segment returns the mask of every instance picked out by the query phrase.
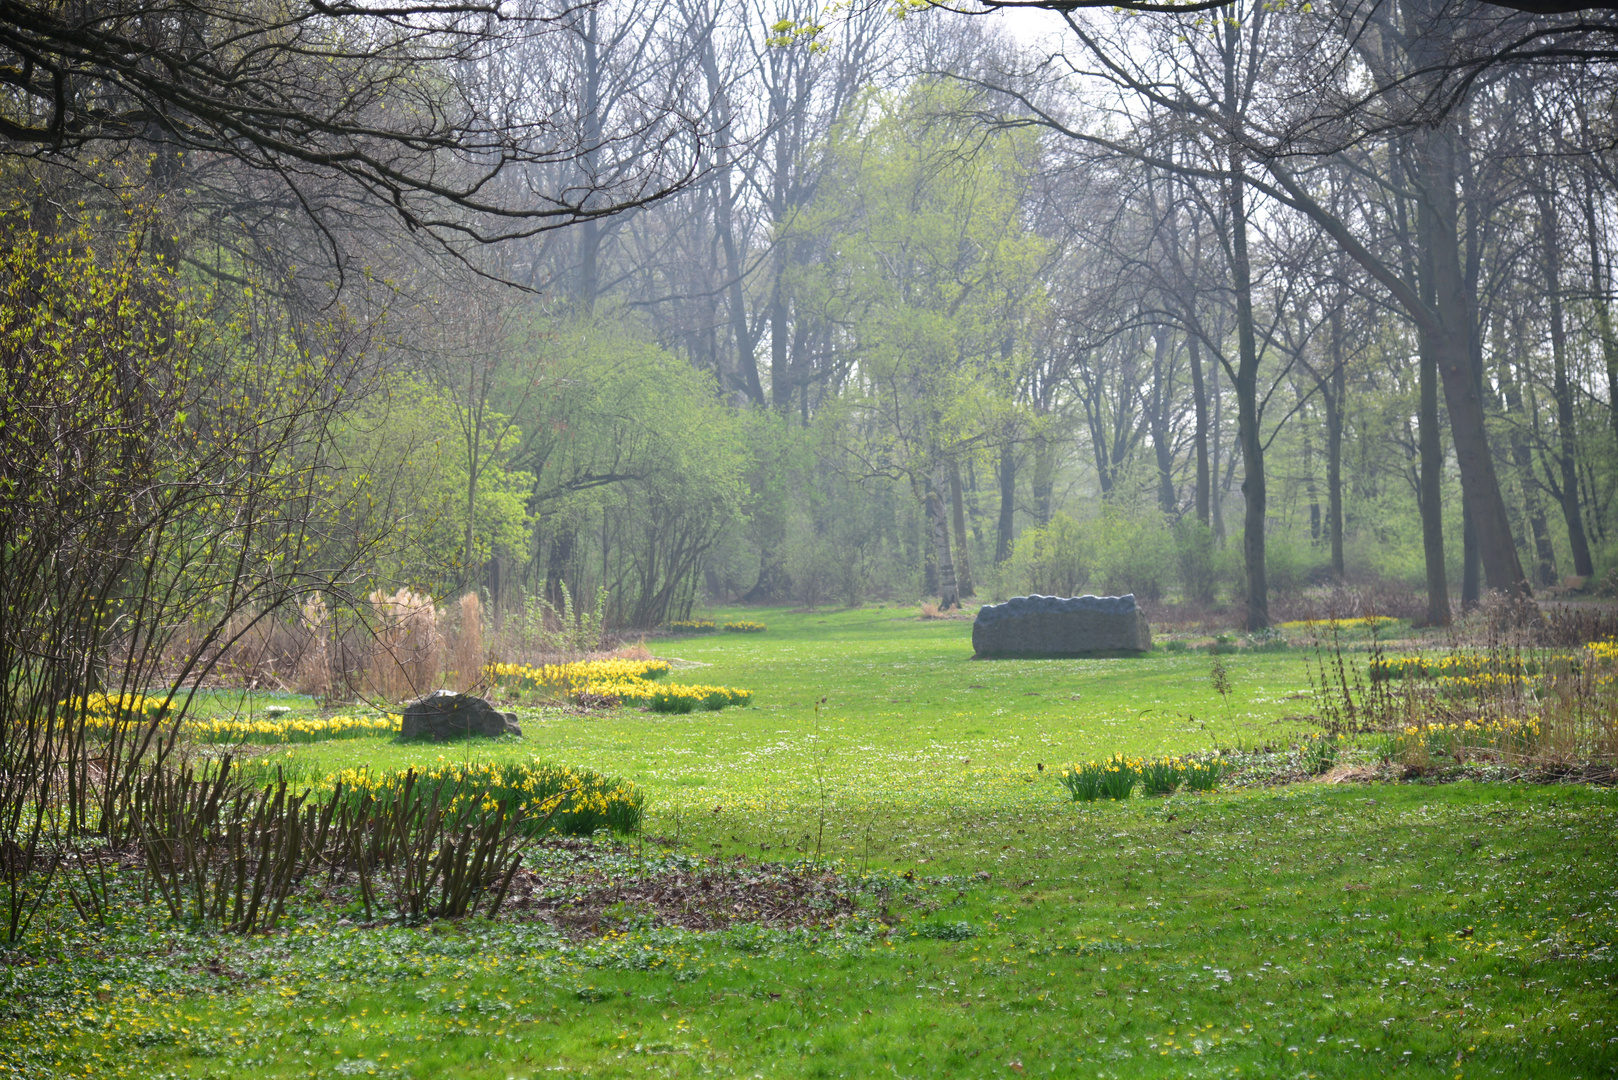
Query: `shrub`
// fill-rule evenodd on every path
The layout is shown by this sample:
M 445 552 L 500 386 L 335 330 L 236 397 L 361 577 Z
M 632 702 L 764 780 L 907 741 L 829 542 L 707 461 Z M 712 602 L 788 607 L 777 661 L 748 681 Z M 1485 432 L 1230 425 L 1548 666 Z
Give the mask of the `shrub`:
M 1174 553 L 1186 599 L 1190 602 L 1205 606 L 1214 603 L 1218 576 L 1218 547 L 1216 538 L 1211 528 L 1194 518 L 1186 517 L 1175 523 L 1173 534 Z
M 1175 560 L 1171 531 L 1163 515 L 1153 507 L 1131 513 L 1110 508 L 1090 526 L 1096 533 L 1097 575 L 1104 590 L 1112 594 L 1132 593 L 1145 600 L 1155 601 L 1162 598 L 1167 575 Z
M 1085 527 L 1066 514 L 1058 513 L 1044 526 L 1025 530 L 1015 543 L 1012 554 L 1009 587 L 1014 590 L 1037 594 L 1068 596 L 1079 594 L 1089 581 L 1095 561 L 1093 543 Z

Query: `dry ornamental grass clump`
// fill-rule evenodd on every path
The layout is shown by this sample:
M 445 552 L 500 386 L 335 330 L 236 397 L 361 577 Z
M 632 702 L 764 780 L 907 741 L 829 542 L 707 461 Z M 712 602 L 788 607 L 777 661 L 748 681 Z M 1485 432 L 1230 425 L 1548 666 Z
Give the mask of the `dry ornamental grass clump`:
M 486 660 L 483 641 L 483 621 L 481 600 L 476 592 L 467 592 L 458 603 L 460 619 L 455 638 L 454 657 L 455 688 L 463 693 L 477 693 L 484 685 L 483 671 Z
M 367 661 L 365 688 L 369 693 L 389 701 L 399 701 L 422 695 L 435 686 L 439 676 L 442 640 L 438 627 L 438 614 L 431 597 L 403 587 L 391 595 L 378 590 L 369 597 L 375 616 L 373 638 Z

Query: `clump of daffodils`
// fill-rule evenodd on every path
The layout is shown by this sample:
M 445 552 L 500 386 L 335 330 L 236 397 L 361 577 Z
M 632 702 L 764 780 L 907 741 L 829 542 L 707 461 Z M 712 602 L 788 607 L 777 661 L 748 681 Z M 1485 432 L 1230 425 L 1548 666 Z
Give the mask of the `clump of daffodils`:
M 1505 718 L 1410 726 L 1386 738 L 1380 754 L 1384 759 L 1416 762 L 1444 756 L 1462 762 L 1483 752 L 1490 755 L 1530 756 L 1538 745 L 1541 733 L 1541 721 L 1538 715 L 1517 718 Z
M 184 741 L 207 744 L 270 744 L 308 743 L 399 732 L 402 720 L 398 713 L 375 716 L 340 715 L 324 718 L 292 716 L 286 706 L 272 706 L 256 717 L 186 718 L 180 721 L 178 735 Z M 105 738 L 121 727 L 142 722 L 149 723 L 163 719 L 169 712 L 162 697 L 130 694 L 115 697 L 93 693 L 82 702 L 80 712 L 88 736 Z
M 453 819 L 505 807 L 507 812 L 518 814 L 534 828 L 569 835 L 588 835 L 605 828 L 625 835 L 637 831 L 643 818 L 644 796 L 632 783 L 608 777 L 589 770 L 535 761 L 528 763 L 445 763 L 429 769 L 373 771 L 366 769 L 348 769 L 329 775 L 320 786 L 330 791 L 340 785 L 344 793 L 353 799 L 372 798 L 386 804 L 400 794 L 408 783 L 419 793 L 436 794 L 441 811 Z
M 491 680 L 518 690 L 538 690 L 553 698 L 639 704 L 657 712 L 688 713 L 696 709 L 717 710 L 729 705 L 745 706 L 751 702 L 752 691 L 719 686 L 664 683 L 657 681 L 671 670 L 668 662 L 661 660 L 628 660 L 612 659 L 534 666 L 494 664 L 485 669 Z
M 1181 788 L 1197 791 L 1214 791 L 1225 774 L 1225 765 L 1217 759 L 1166 756 L 1156 759 L 1133 758 L 1119 753 L 1104 761 L 1070 765 L 1059 774 L 1059 780 L 1069 791 L 1075 801 L 1093 801 L 1103 799 L 1128 799 L 1137 785 L 1148 795 L 1169 794 Z

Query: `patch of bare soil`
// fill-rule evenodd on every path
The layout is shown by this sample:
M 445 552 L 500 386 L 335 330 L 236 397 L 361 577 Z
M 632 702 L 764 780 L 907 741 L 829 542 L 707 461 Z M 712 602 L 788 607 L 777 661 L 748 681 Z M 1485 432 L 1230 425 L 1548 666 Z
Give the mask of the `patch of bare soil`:
M 1371 765 L 1339 765 L 1316 778 L 1319 782 L 1334 784 L 1377 781 L 1383 778 L 1383 770 Z
M 575 937 L 595 936 L 616 930 L 670 927 L 709 932 L 741 922 L 783 929 L 827 927 L 855 912 L 855 889 L 843 877 L 829 871 L 749 861 L 740 855 L 729 861 L 690 859 L 650 863 L 638 869 L 621 859 L 596 860 L 587 845 L 579 844 L 574 859 L 556 859 L 554 849 L 541 870 L 522 869 L 513 880 L 502 916 L 539 920 Z

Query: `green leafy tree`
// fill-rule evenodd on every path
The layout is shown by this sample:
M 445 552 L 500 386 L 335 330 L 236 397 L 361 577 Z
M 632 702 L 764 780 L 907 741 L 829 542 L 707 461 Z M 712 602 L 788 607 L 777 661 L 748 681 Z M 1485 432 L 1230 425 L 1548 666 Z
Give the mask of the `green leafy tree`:
M 1004 424 L 1018 351 L 1027 321 L 1041 306 L 1037 273 L 1046 261 L 1046 244 L 1027 226 L 1023 198 L 1036 163 L 1037 143 L 1020 133 L 987 134 L 970 116 L 972 100 L 957 87 L 923 81 L 898 98 L 873 94 L 834 132 L 817 198 L 791 231 L 820 237 L 828 257 L 796 277 L 794 293 L 837 330 L 835 348 L 847 357 L 846 392 L 851 402 L 850 445 L 866 476 L 903 479 L 924 508 L 930 536 L 930 580 L 945 606 L 958 605 L 957 559 L 951 543 L 952 478 L 962 456 L 981 449 Z

